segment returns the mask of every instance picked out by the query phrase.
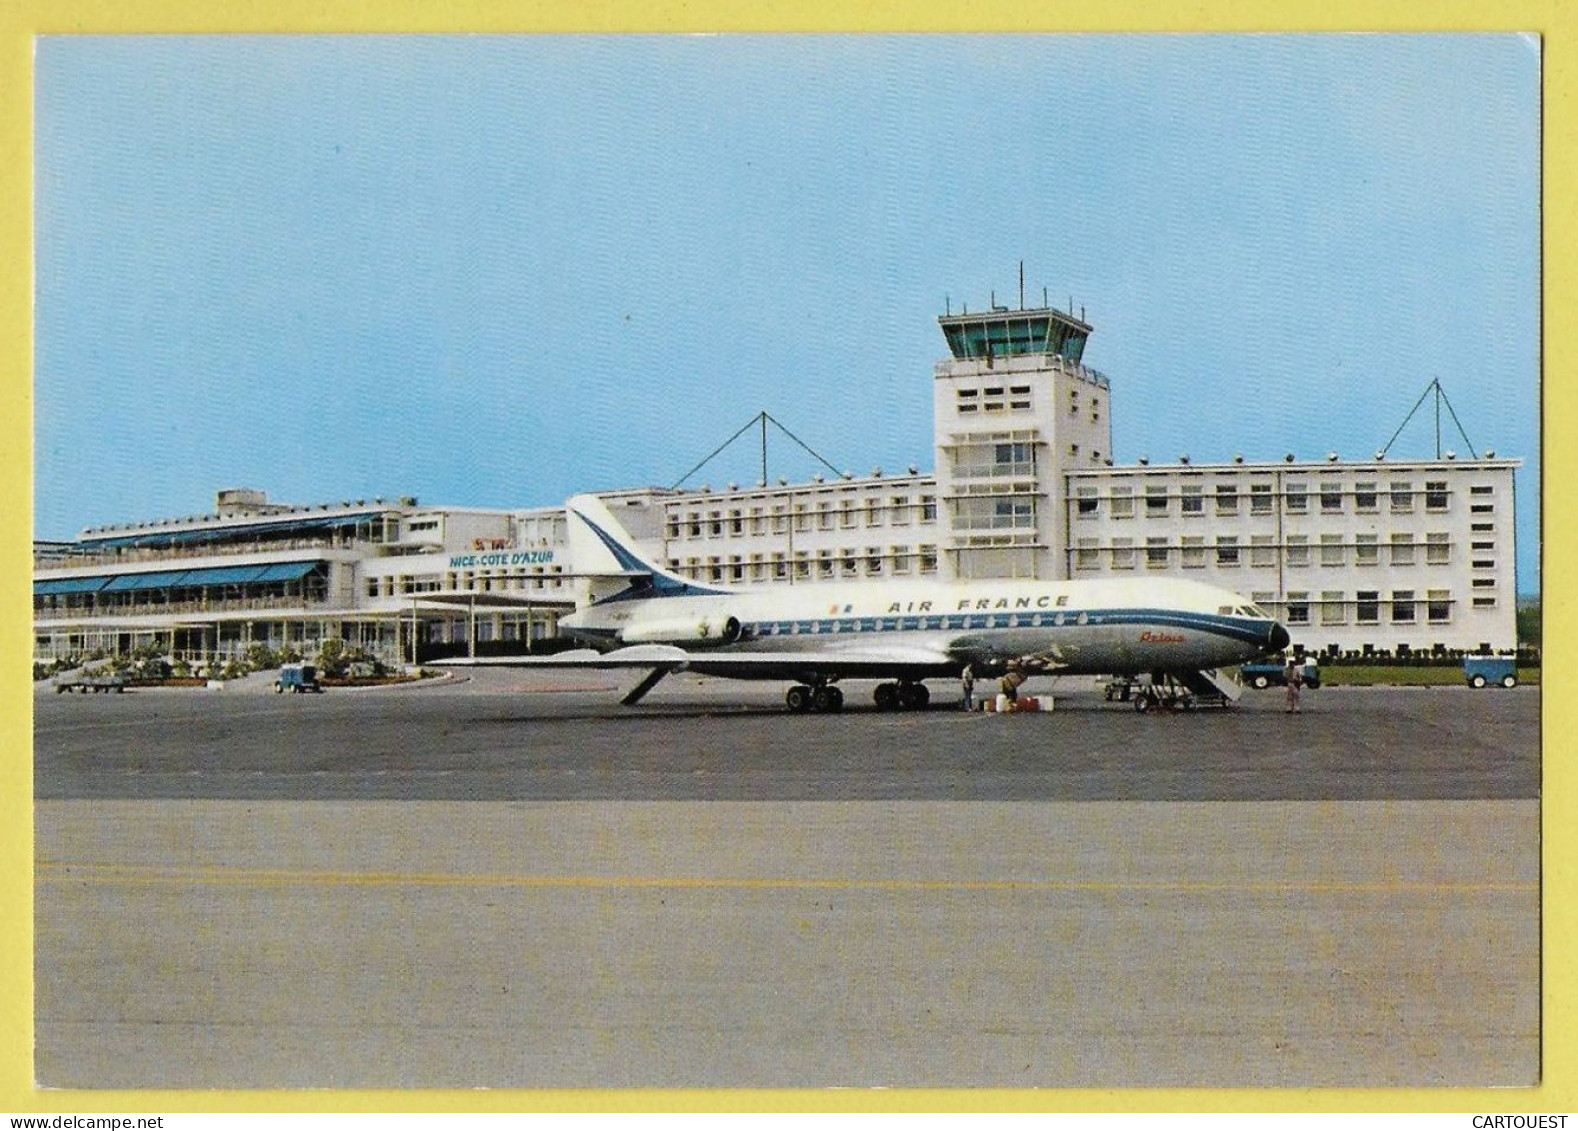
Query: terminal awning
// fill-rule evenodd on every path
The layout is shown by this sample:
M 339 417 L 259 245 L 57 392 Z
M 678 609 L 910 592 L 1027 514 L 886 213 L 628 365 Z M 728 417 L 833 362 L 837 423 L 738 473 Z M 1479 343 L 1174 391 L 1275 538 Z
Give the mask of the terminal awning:
M 298 581 L 324 562 L 315 560 L 202 568 L 187 570 L 162 571 L 86 577 L 40 580 L 34 582 L 34 596 L 42 596 L 92 592 L 118 592 L 181 588 L 198 588 L 222 585 L 288 581 Z
M 163 572 L 118 575 L 110 578 L 102 587 L 103 591 L 120 591 L 165 588 L 173 586 L 185 571 L 165 571 Z
M 102 588 L 109 579 L 102 576 L 95 576 L 34 581 L 34 596 L 58 595 L 75 593 L 94 592 Z
M 199 587 L 230 584 L 242 584 L 259 580 L 264 567 L 257 565 L 215 567 L 185 571 L 169 584 L 173 587 Z
M 254 580 L 263 581 L 290 581 L 299 580 L 316 567 L 322 563 L 318 561 L 304 561 L 300 562 L 278 563 L 263 567 L 263 572 Z

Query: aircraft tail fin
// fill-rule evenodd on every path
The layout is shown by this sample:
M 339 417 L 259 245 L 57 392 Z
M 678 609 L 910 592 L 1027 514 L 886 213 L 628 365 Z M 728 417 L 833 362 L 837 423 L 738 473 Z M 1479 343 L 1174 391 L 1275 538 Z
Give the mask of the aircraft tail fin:
M 626 523 L 607 500 L 593 495 L 577 495 L 567 502 L 570 546 L 577 562 L 599 562 L 604 564 L 587 572 L 596 573 L 605 566 L 607 578 L 625 580 L 615 593 L 606 593 L 606 586 L 593 584 L 593 602 L 631 594 L 642 597 L 691 596 L 725 593 L 729 590 L 697 584 L 673 574 L 652 562 L 639 551 Z M 631 513 L 636 516 L 638 504 L 631 504 Z

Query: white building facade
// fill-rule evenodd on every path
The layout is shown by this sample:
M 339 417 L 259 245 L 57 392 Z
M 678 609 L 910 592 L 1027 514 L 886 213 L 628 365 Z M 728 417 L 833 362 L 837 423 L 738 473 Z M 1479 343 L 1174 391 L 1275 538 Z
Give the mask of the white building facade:
M 1243 462 L 1114 465 L 1109 379 L 1081 362 L 1091 326 L 1070 312 L 995 308 L 939 318 L 950 353 L 932 372 L 935 470 L 686 491 L 639 489 L 605 495 L 646 553 L 680 575 L 722 585 L 825 585 L 892 578 L 1082 578 L 1176 572 L 1219 584 L 1276 611 L 1300 649 L 1312 652 L 1506 651 L 1516 647 L 1514 459 Z M 558 615 L 573 608 L 585 582 L 571 557 L 563 506 L 512 510 L 419 506 L 413 498 L 294 507 L 270 503 L 260 490 L 221 490 L 212 514 L 86 530 L 73 542 L 36 543 L 34 570 L 35 651 L 42 658 L 95 650 L 122 652 L 157 641 L 176 657 L 241 655 L 255 643 L 309 651 L 331 636 L 393 659 L 417 660 L 458 653 L 523 652 L 555 634 Z
M 671 569 L 687 576 L 720 583 L 815 583 L 902 576 L 1077 579 L 1177 571 L 1238 591 L 1285 619 L 1297 649 L 1320 653 L 1504 651 L 1516 648 L 1515 459 L 1473 459 L 1244 462 L 1113 465 L 1110 380 L 1081 362 L 1091 326 L 1061 310 L 993 310 L 939 318 L 951 354 L 933 372 L 935 473 L 719 492 L 701 491 L 662 501 L 668 523 L 661 553 Z
M 554 635 L 558 613 L 574 607 L 574 591 L 568 580 L 562 507 L 512 511 L 420 506 L 414 498 L 297 506 L 270 504 L 261 490 L 220 490 L 214 513 L 85 530 L 74 543 L 46 543 L 36 548 L 34 574 L 35 659 L 95 652 L 124 653 L 153 644 L 173 658 L 193 660 L 244 655 L 254 644 L 312 654 L 330 637 L 391 659 L 410 659 L 498 642 L 522 647 Z
M 1270 609 L 1286 624 L 1297 648 L 1320 653 L 1495 651 L 1516 647 L 1513 460 L 1347 462 L 1333 459 L 1316 463 L 1133 466 L 1067 474 L 1064 504 L 1068 576 L 1075 578 L 1176 571 L 1235 590 Z

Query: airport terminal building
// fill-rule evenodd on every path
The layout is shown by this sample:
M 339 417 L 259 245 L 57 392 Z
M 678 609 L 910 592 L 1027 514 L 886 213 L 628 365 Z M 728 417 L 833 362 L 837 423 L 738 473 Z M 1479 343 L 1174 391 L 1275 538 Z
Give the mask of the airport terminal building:
M 1112 451 L 1110 380 L 1081 362 L 1092 327 L 1069 311 L 993 307 L 984 313 L 950 313 L 938 319 L 950 353 L 933 371 L 935 470 L 684 491 L 637 489 L 605 495 L 650 556 L 680 575 L 724 585 L 824 585 L 895 578 L 1092 578 L 1175 571 L 1238 591 L 1284 620 L 1297 647 L 1312 652 L 1504 651 L 1515 648 L 1514 458 L 1484 458 L 1244 461 L 1117 464 Z M 250 489 L 225 489 L 210 514 L 86 529 L 75 540 L 34 543 L 35 654 L 41 658 L 159 643 L 173 656 L 196 660 L 244 653 L 254 642 L 309 651 L 332 636 L 398 661 L 469 652 L 525 651 L 556 634 L 557 616 L 574 608 L 585 570 L 572 560 L 563 506 L 506 510 L 422 505 L 411 497 L 290 506 Z

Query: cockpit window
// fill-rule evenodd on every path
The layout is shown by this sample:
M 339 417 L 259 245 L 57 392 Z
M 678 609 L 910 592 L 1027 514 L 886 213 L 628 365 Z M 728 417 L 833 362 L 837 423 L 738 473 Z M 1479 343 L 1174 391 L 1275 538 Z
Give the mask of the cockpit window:
M 1219 614 L 1258 619 L 1270 619 L 1269 615 L 1257 605 L 1251 604 L 1232 606 L 1219 606 Z

